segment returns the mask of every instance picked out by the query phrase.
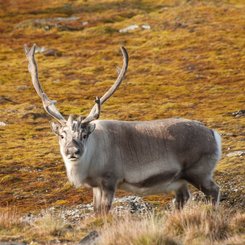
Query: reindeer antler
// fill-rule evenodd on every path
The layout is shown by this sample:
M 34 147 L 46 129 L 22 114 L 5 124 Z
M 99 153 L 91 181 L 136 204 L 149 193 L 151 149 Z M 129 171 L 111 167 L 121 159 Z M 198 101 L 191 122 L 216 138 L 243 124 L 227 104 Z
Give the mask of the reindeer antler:
M 82 121 L 83 124 L 86 124 L 90 122 L 99 118 L 100 114 L 101 105 L 101 101 L 99 97 L 96 97 L 95 102 L 96 103 L 94 109 L 95 107 L 95 109 L 92 115 L 88 116 L 84 119 Z
M 38 74 L 38 69 L 37 64 L 35 60 L 35 51 L 36 47 L 35 43 L 32 47 L 32 48 L 29 49 L 27 45 L 24 45 L 24 48 L 27 59 L 29 63 L 28 68 L 29 71 L 31 75 L 33 85 L 37 93 L 40 97 L 42 101 L 43 105 L 44 108 L 46 112 L 57 120 L 62 124 L 63 124 L 67 121 L 65 119 L 58 110 L 55 106 L 56 101 L 50 100 L 44 91 L 39 81 Z
M 31 75 L 33 85 L 37 93 L 40 97 L 42 101 L 45 111 L 50 115 L 60 122 L 62 125 L 66 123 L 66 121 L 59 111 L 55 106 L 56 101 L 50 100 L 44 91 L 39 81 L 38 74 L 38 69 L 37 64 L 35 60 L 35 51 L 36 45 L 34 44 L 30 50 L 26 44 L 24 47 L 25 53 L 28 61 L 29 61 L 28 69 Z M 82 119 L 82 123 L 88 123 L 99 118 L 100 114 L 101 105 L 112 96 L 122 82 L 127 70 L 128 64 L 128 55 L 126 50 L 124 47 L 120 47 L 121 51 L 123 55 L 123 65 L 122 69 L 119 69 L 119 74 L 115 82 L 107 92 L 103 95 L 101 99 L 100 100 L 97 96 L 95 101 L 96 103 L 93 107 L 88 116 L 83 120 Z
M 82 122 L 82 123 L 86 122 L 87 123 L 94 120 L 99 118 L 100 106 L 111 97 L 120 85 L 124 78 L 127 70 L 128 64 L 128 55 L 127 50 L 123 47 L 120 48 L 123 56 L 123 65 L 121 69 L 119 67 L 118 72 L 119 74 L 116 80 L 109 90 L 107 90 L 105 94 L 101 97 L 100 101 L 100 105 L 95 101 L 96 103 L 91 110 L 89 114 Z

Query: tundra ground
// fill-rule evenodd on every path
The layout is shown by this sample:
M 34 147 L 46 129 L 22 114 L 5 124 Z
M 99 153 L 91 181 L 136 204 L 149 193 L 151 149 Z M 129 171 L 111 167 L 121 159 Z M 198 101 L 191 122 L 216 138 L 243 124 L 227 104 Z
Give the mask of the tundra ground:
M 95 96 L 101 96 L 117 77 L 116 69 L 122 62 L 119 46 L 123 45 L 127 48 L 130 58 L 127 76 L 117 92 L 102 108 L 101 119 L 136 120 L 148 120 L 172 117 L 182 117 L 202 121 L 208 126 L 217 130 L 222 134 L 223 144 L 223 156 L 215 172 L 215 177 L 222 190 L 222 205 L 224 209 L 238 212 L 243 218 L 245 205 L 244 200 L 245 173 L 244 162 L 245 136 L 244 132 L 245 122 L 244 115 L 245 89 L 245 49 L 244 45 L 245 35 L 245 5 L 242 0 L 196 1 L 178 0 L 174 1 L 166 0 L 141 0 L 123 1 L 107 0 L 103 1 L 59 0 L 34 1 L 24 0 L 0 0 L 0 157 L 0 208 L 3 221 L 7 216 L 10 223 L 4 225 L 0 224 L 0 240 L 6 233 L 6 227 L 10 232 L 9 239 L 21 240 L 23 231 L 15 217 L 37 212 L 50 207 L 71 207 L 78 204 L 91 202 L 91 191 L 83 188 L 76 189 L 68 183 L 55 136 L 51 133 L 49 123 L 50 119 L 43 110 L 40 100 L 33 88 L 27 69 L 27 64 L 22 45 L 35 43 L 41 48 L 37 56 L 40 79 L 49 97 L 58 101 L 57 107 L 66 115 L 73 114 L 87 115 L 93 103 Z M 172 194 L 163 196 L 151 196 L 143 199 L 164 208 L 172 198 Z M 131 25 L 137 25 L 134 30 L 125 32 L 119 31 Z M 117 196 L 129 195 L 124 192 L 118 192 Z M 54 232 L 50 235 L 55 237 L 60 235 Z M 70 236 L 66 241 L 73 241 Z

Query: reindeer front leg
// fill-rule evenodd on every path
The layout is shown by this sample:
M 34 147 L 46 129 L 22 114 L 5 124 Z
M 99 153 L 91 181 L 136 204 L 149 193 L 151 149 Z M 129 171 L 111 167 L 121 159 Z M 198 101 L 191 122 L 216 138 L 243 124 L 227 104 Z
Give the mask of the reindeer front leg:
M 96 214 L 100 213 L 101 200 L 102 192 L 101 188 L 97 187 L 95 188 L 93 188 L 93 201 L 94 211 Z
M 97 214 L 106 215 L 109 211 L 111 207 L 115 191 L 113 190 L 104 189 L 98 188 L 93 188 L 93 198 L 94 212 Z
M 102 180 L 100 187 L 93 188 L 93 198 L 94 210 L 97 214 L 106 215 L 109 211 L 111 207 L 114 196 L 114 195 L 116 188 L 115 181 L 111 181 L 113 180 L 110 178 L 106 178 Z

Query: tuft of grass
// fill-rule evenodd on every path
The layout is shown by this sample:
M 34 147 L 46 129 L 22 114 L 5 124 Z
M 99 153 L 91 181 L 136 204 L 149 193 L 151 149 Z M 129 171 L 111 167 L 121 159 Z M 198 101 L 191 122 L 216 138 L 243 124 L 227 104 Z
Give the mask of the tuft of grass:
M 122 216 L 112 215 L 99 217 L 89 216 L 72 224 L 62 218 L 62 210 L 52 210 L 46 211 L 38 218 L 31 222 L 23 222 L 17 212 L 11 209 L 0 211 L 0 239 L 10 240 L 14 238 L 19 241 L 26 241 L 31 242 L 35 241 L 35 244 L 46 244 L 55 240 L 59 240 L 63 244 L 75 244 L 90 232 L 96 230 L 99 234 L 98 240 L 96 240 L 97 244 L 104 245 L 187 245 L 219 245 L 223 244 L 236 245 L 242 245 L 245 241 L 244 229 L 245 225 L 245 215 L 241 211 L 220 206 L 218 209 L 214 209 L 211 204 L 203 204 L 194 202 L 190 202 L 183 210 L 179 211 L 172 209 L 164 211 L 159 211 L 155 210 L 142 215 L 126 214 Z
M 106 223 L 101 231 L 101 237 L 99 243 L 102 245 L 110 245 L 115 244 L 119 245 L 128 244 L 136 244 L 134 245 L 142 244 L 146 245 L 153 244 L 160 244 L 159 242 L 164 240 L 164 237 L 162 237 L 162 230 L 158 228 L 163 226 L 163 220 L 156 217 L 152 215 L 152 216 L 148 217 L 138 218 L 132 218 L 132 216 L 127 216 L 120 218 L 115 218 L 114 222 Z
M 1 208 L 0 213 L 0 231 L 5 230 L 7 230 L 14 227 L 21 225 L 21 219 L 19 213 L 18 213 L 16 208 Z
M 212 206 L 199 203 L 198 205 L 188 205 L 181 211 L 175 210 L 167 214 L 167 219 L 164 227 L 165 233 L 174 235 L 175 236 L 185 236 L 185 241 L 188 242 L 198 238 L 203 238 L 207 239 L 211 241 L 222 240 L 226 239 L 229 235 L 230 230 L 229 223 L 229 219 L 231 216 L 229 209 L 224 210 L 221 206 L 218 210 L 214 210 Z
M 37 219 L 32 225 L 34 233 L 44 236 L 60 236 L 65 234 L 67 225 L 66 223 L 59 214 L 55 214 L 52 212 L 46 212 L 43 216 Z
M 13 175 L 6 175 L 0 179 L 0 183 L 2 184 L 13 183 L 20 180 L 20 179 L 16 177 Z
M 238 233 L 245 234 L 245 213 L 238 213 L 234 215 L 231 220 L 230 223 L 231 228 L 234 233 Z
M 243 236 L 245 230 L 240 227 L 244 227 L 244 215 L 238 212 L 234 214 L 230 209 L 220 207 L 219 209 L 215 210 L 211 204 L 190 203 L 181 211 L 172 210 L 162 213 L 152 214 L 147 216 L 139 217 L 128 216 L 119 218 L 115 217 L 113 222 L 106 223 L 101 230 L 101 236 L 99 242 L 102 245 L 110 245 L 114 244 L 121 245 L 125 244 L 134 245 L 167 244 L 165 245 L 184 244 L 188 245 L 203 244 L 236 244 L 235 241 L 244 241 Z M 231 243 L 226 243 L 226 241 L 231 241 Z
M 104 219 L 96 217 L 81 221 L 82 225 L 77 230 L 73 227 L 69 230 L 66 223 L 59 214 L 46 214 L 35 222 L 28 224 L 22 222 L 19 213 L 37 212 L 51 206 L 69 206 L 90 202 L 92 198 L 91 191 L 83 188 L 75 189 L 68 184 L 63 163 L 59 151 L 57 140 L 50 130 L 48 119 L 32 86 L 23 49 L 23 44 L 33 44 L 50 49 L 58 49 L 63 55 L 59 57 L 45 56 L 41 53 L 37 54 L 40 79 L 46 92 L 50 98 L 58 101 L 57 107 L 65 114 L 80 114 L 84 116 L 90 111 L 95 96 L 102 96 L 116 78 L 115 66 L 121 66 L 121 54 L 117 51 L 120 45 L 127 47 L 130 56 L 128 73 L 125 80 L 112 98 L 103 105 L 101 119 L 135 120 L 148 120 L 172 117 L 184 117 L 201 121 L 222 133 L 223 156 L 215 172 L 215 177 L 225 196 L 224 205 L 234 210 L 239 209 L 244 210 L 244 180 L 245 176 L 244 157 L 227 157 L 227 153 L 245 148 L 244 134 L 245 118 L 232 117 L 232 112 L 244 109 L 244 79 L 245 75 L 244 48 L 244 0 L 211 0 L 205 1 L 191 0 L 106 0 L 102 1 L 66 0 L 46 0 L 44 5 L 41 1 L 5 0 L 0 2 L 0 107 L 1 121 L 5 123 L 4 127 L 0 126 L 0 190 L 0 240 L 15 240 L 46 244 L 55 239 L 66 240 L 73 245 L 92 229 L 101 230 L 101 238 L 107 233 L 110 244 L 151 244 L 228 244 L 232 245 L 245 244 L 244 230 L 245 224 L 244 214 L 226 209 L 215 211 L 206 206 L 187 207 L 181 212 L 172 211 L 147 217 L 130 217 L 121 220 L 116 217 Z M 46 20 L 47 24 L 53 18 L 78 16 L 78 21 L 57 23 L 56 28 L 40 28 L 34 20 Z M 165 208 L 170 201 L 171 195 L 156 195 L 144 199 Z M 147 23 L 152 28 L 147 31 L 141 30 L 123 34 L 118 31 L 134 23 L 140 25 Z M 119 196 L 127 194 L 120 191 Z
M 0 207 L 16 206 L 20 212 L 36 212 L 48 206 L 72 205 L 91 201 L 91 191 L 83 188 L 77 190 L 66 185 L 67 180 L 56 137 L 51 134 L 48 119 L 42 107 L 40 99 L 33 89 L 27 67 L 27 62 L 22 48 L 24 43 L 33 44 L 50 49 L 58 49 L 63 55 L 58 57 L 46 56 L 42 53 L 36 55 L 39 68 L 39 76 L 45 91 L 51 99 L 57 100 L 57 106 L 64 115 L 73 114 L 87 115 L 93 105 L 94 97 L 103 95 L 117 77 L 115 66 L 121 66 L 122 58 L 118 49 L 121 44 L 127 47 L 130 58 L 127 76 L 114 96 L 103 105 L 101 119 L 132 120 L 148 120 L 172 117 L 183 117 L 203 121 L 207 126 L 217 129 L 223 136 L 223 158 L 217 166 L 215 177 L 222 190 L 226 195 L 225 205 L 244 209 L 244 180 L 245 174 L 243 157 L 227 157 L 227 153 L 244 148 L 244 117 L 238 118 L 231 116 L 232 112 L 244 109 L 244 73 L 245 69 L 244 54 L 244 1 L 240 0 L 199 1 L 195 0 L 140 0 L 124 1 L 108 0 L 100 1 L 66 0 L 47 0 L 44 5 L 41 1 L 19 0 L 0 1 L 0 29 L 1 33 L 0 44 L 0 104 L 1 120 L 6 126 L 0 128 L 0 186 L 1 192 Z M 74 17 L 80 18 L 73 22 L 59 22 L 57 28 L 40 28 L 34 25 L 30 26 L 22 23 L 33 23 L 37 20 L 49 20 L 60 18 Z M 141 30 L 123 34 L 118 31 L 134 23 L 140 26 L 146 22 L 152 28 L 147 31 Z M 156 198 L 163 204 L 169 201 L 170 195 L 165 197 L 161 195 Z M 125 191 L 118 194 L 125 195 Z

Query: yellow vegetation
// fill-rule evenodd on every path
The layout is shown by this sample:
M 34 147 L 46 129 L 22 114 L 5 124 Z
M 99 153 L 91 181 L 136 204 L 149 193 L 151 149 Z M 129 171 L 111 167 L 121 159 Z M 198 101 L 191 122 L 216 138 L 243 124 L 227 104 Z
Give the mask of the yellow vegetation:
M 17 213 L 10 210 L 5 210 L 4 216 L 1 209 L 0 216 L 0 234 L 2 240 L 18 240 L 22 239 L 29 244 L 48 244 L 58 242 L 72 244 L 76 243 L 83 237 L 92 230 L 97 230 L 99 235 L 97 244 L 102 245 L 162 245 L 220 245 L 224 244 L 237 245 L 242 245 L 245 241 L 244 231 L 245 223 L 245 216 L 241 212 L 221 207 L 215 211 L 210 204 L 194 203 L 189 203 L 182 211 L 170 210 L 162 212 L 150 212 L 143 215 L 132 215 L 128 214 L 120 217 L 115 215 L 104 217 L 85 218 L 80 224 L 70 224 L 62 218 L 62 212 L 45 211 L 39 218 L 28 223 L 21 221 Z
M 176 116 L 199 120 L 223 134 L 223 157 L 218 166 L 215 176 L 226 197 L 223 205 L 244 209 L 244 181 L 245 175 L 244 156 L 226 157 L 227 153 L 245 149 L 244 132 L 245 122 L 244 117 L 233 117 L 232 112 L 244 109 L 245 95 L 244 27 L 245 19 L 245 2 L 240 0 L 201 1 L 175 0 L 140 0 L 124 1 L 106 0 L 102 1 L 64 0 L 31 1 L 25 0 L 4 0 L 0 4 L 0 121 L 7 124 L 0 127 L 0 207 L 16 207 L 19 213 L 36 212 L 43 208 L 51 206 L 70 205 L 91 201 L 91 192 L 86 189 L 75 189 L 68 184 L 55 136 L 50 131 L 49 120 L 44 111 L 39 98 L 32 87 L 23 48 L 25 43 L 58 50 L 60 55 L 46 56 L 42 53 L 37 54 L 40 79 L 49 97 L 58 101 L 58 108 L 65 114 L 87 114 L 93 104 L 95 96 L 100 96 L 113 82 L 117 75 L 115 67 L 122 64 L 119 46 L 124 45 L 128 50 L 130 59 L 127 77 L 115 95 L 102 108 L 102 119 L 138 120 L 147 120 L 172 117 Z M 153 196 L 145 199 L 163 205 L 170 197 Z M 119 30 L 132 24 L 140 25 L 137 30 L 120 34 Z M 60 18 L 78 17 L 67 21 L 56 21 Z M 151 30 L 145 30 L 140 27 L 144 24 L 150 25 Z M 124 195 L 124 191 L 117 194 Z

